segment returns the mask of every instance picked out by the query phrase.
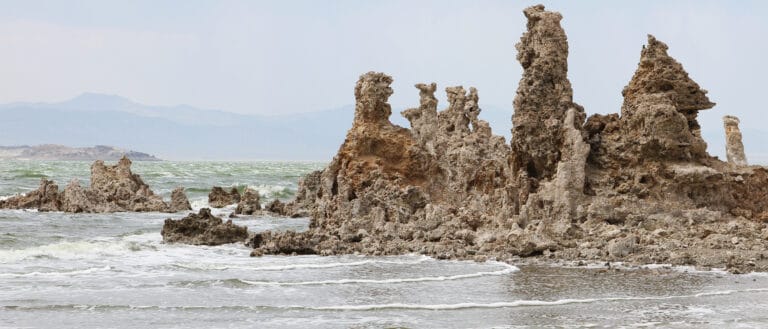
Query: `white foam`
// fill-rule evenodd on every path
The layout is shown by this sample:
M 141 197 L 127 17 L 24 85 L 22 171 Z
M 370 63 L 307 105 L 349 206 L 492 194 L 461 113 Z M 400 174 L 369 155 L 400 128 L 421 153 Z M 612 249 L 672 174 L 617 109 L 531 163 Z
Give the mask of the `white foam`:
M 156 234 L 152 234 L 153 238 L 148 237 L 151 234 L 143 234 L 139 235 L 126 237 L 122 239 L 104 238 L 98 238 L 88 241 L 69 241 L 33 247 L 25 249 L 7 250 L 0 250 L 0 264 L 21 261 L 26 259 L 42 257 L 50 257 L 58 259 L 70 259 L 93 258 L 104 256 L 111 256 L 122 255 L 136 251 L 149 242 L 153 241 Z
M 210 208 L 207 198 L 198 198 L 200 199 L 196 199 L 190 200 L 190 204 L 193 209 L 194 210 L 199 211 L 199 209 L 204 208 Z
M 532 300 L 522 300 L 507 302 L 481 303 L 434 304 L 411 304 L 399 303 L 383 304 L 361 305 L 344 305 L 338 306 L 316 307 L 310 308 L 315 310 L 338 311 L 366 311 L 371 310 L 394 309 L 436 310 L 481 309 L 544 306 L 552 306 L 574 304 L 583 304 L 601 302 L 628 301 L 657 300 L 666 300 L 684 298 L 697 298 L 710 296 L 729 295 L 739 293 L 762 292 L 767 292 L 768 288 L 762 289 L 730 290 L 706 292 L 691 295 L 648 297 L 616 297 L 600 298 L 578 299 L 564 299 L 552 301 Z
M 0 273 L 0 277 L 7 278 L 36 277 L 63 277 L 74 276 L 84 274 L 90 274 L 95 273 L 106 272 L 112 270 L 112 266 L 105 266 L 103 267 L 91 268 L 80 270 L 65 271 L 55 272 L 41 272 L 17 273 Z
M 38 209 L 37 209 L 31 208 L 33 209 L 0 209 L 0 211 L 16 214 L 33 213 L 39 212 Z M 56 212 L 51 212 L 54 213 Z
M 271 197 L 276 194 L 280 194 L 285 192 L 285 191 L 289 187 L 281 185 L 249 185 L 248 187 L 257 191 L 258 191 L 259 195 L 263 197 Z
M 423 277 L 413 278 L 385 279 L 378 280 L 372 279 L 343 279 L 333 280 L 311 281 L 289 282 L 261 281 L 252 281 L 239 279 L 241 282 L 252 285 L 293 286 L 316 285 L 360 284 L 393 284 L 404 283 L 425 282 L 458 280 L 472 278 L 487 276 L 499 276 L 508 274 L 519 271 L 519 268 L 508 264 L 504 264 L 506 268 L 496 271 L 477 272 L 475 273 L 446 276 Z
M 18 194 L 16 195 L 10 195 L 0 196 L 0 201 L 4 201 L 13 197 L 17 196 Z
M 260 271 L 276 271 L 302 269 L 323 269 L 341 267 L 351 267 L 372 264 L 414 265 L 433 259 L 425 256 L 412 261 L 399 261 L 377 260 L 373 259 L 360 261 L 348 262 L 322 263 L 308 264 L 296 264 L 280 265 L 262 266 L 255 264 L 247 266 L 241 265 L 209 264 L 174 264 L 177 266 L 184 268 L 196 270 L 219 270 L 238 269 Z
M 552 267 L 569 268 L 598 269 L 605 269 L 612 268 L 624 270 L 637 270 L 641 269 L 658 270 L 666 270 L 684 273 L 699 274 L 715 274 L 720 275 L 731 274 L 723 268 L 697 269 L 695 266 L 664 264 L 630 265 L 623 262 L 612 262 L 599 261 L 595 262 L 587 262 L 583 265 L 572 265 L 577 262 L 570 262 L 573 264 L 547 264 Z

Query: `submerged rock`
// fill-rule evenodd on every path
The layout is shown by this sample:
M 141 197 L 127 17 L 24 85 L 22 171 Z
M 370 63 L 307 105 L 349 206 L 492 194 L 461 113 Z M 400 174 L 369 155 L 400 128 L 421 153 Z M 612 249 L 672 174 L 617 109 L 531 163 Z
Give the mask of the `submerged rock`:
M 243 242 L 248 238 L 247 228 L 233 224 L 231 220 L 225 222 L 220 218 L 212 215 L 209 208 L 202 208 L 198 214 L 191 213 L 187 216 L 179 220 L 166 219 L 161 232 L 164 242 L 169 243 L 182 243 L 196 245 L 216 245 Z
M 401 112 L 410 121 L 410 130 L 389 122 L 392 77 L 373 72 L 362 75 L 355 86 L 355 119 L 343 145 L 326 169 L 308 174 L 300 182 L 296 199 L 288 204 L 272 203 L 267 209 L 285 214 L 307 213 L 311 218 L 307 232 L 262 232 L 250 239 L 254 256 L 266 254 L 330 254 L 357 253 L 378 255 L 416 252 L 440 258 L 481 259 L 492 257 L 532 256 L 576 260 L 606 260 L 633 263 L 666 263 L 707 267 L 727 267 L 735 271 L 768 270 L 768 171 L 761 167 L 731 166 L 707 154 L 696 113 L 715 106 L 676 60 L 667 54 L 667 46 L 650 35 L 640 55 L 639 67 L 623 92 L 625 98 L 620 114 L 594 115 L 585 121 L 585 110 L 573 101 L 573 92 L 567 77 L 568 40 L 560 25 L 561 15 L 536 6 L 525 9 L 529 28 L 516 47 L 523 74 L 515 99 L 511 145 L 493 133 L 481 116 L 477 89 L 458 86 L 446 88 L 448 109 L 437 111 L 436 84 L 418 84 L 419 106 Z
M 173 192 L 173 198 L 176 203 L 171 207 L 152 191 L 139 175 L 133 174 L 130 168 L 132 163 L 127 157 L 123 157 L 116 165 L 107 165 L 102 161 L 95 161 L 91 167 L 91 186 L 87 188 L 82 187 L 77 180 L 71 181 L 60 193 L 57 186 L 51 181 L 43 180 L 39 189 L 23 195 L 10 198 L 0 203 L 0 208 L 36 208 L 41 211 L 52 211 L 100 213 L 113 212 L 172 212 L 189 209 L 188 201 L 185 208 L 183 202 L 186 198 L 182 189 Z
M 229 205 L 236 204 L 241 201 L 241 196 L 238 190 L 234 187 L 228 192 L 221 187 L 214 186 L 209 194 L 208 199 L 209 205 L 214 208 L 221 208 L 225 207 Z
M 239 203 L 238 204 L 236 209 L 235 214 L 252 215 L 257 211 L 261 210 L 260 197 L 258 191 L 254 190 L 250 188 L 246 188 Z

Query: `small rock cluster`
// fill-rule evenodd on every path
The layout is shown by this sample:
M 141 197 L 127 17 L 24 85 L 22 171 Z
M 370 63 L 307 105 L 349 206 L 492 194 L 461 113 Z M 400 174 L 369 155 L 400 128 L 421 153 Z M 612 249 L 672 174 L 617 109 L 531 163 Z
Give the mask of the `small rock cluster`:
M 25 194 L 9 198 L 0 202 L 0 209 L 31 209 L 36 208 L 40 211 L 61 211 L 75 213 L 143 212 L 177 212 L 192 209 L 182 187 L 178 188 L 172 192 L 170 203 L 166 203 L 160 196 L 155 195 L 148 185 L 144 183 L 140 176 L 131 172 L 131 162 L 127 157 L 123 157 L 116 165 L 107 165 L 101 160 L 94 162 L 91 167 L 91 185 L 87 188 L 82 187 L 77 180 L 71 181 L 61 192 L 55 183 L 43 178 L 38 189 Z
M 233 224 L 231 219 L 225 222 L 219 217 L 212 215 L 209 208 L 203 208 L 196 214 L 192 213 L 180 220 L 166 219 L 163 227 L 161 233 L 164 242 L 171 243 L 182 243 L 196 245 L 217 245 L 241 242 L 244 242 L 248 236 L 247 228 Z
M 222 208 L 232 204 L 235 204 L 241 201 L 241 196 L 238 190 L 234 186 L 228 193 L 223 187 L 214 186 L 209 194 L 208 198 L 208 202 L 211 207 L 216 208 Z
M 208 199 L 209 205 L 214 208 L 222 208 L 230 205 L 237 204 L 234 214 L 252 215 L 262 209 L 260 202 L 260 197 L 259 192 L 251 188 L 246 188 L 241 196 L 237 188 L 233 187 L 228 193 L 223 187 L 214 186 L 209 194 Z

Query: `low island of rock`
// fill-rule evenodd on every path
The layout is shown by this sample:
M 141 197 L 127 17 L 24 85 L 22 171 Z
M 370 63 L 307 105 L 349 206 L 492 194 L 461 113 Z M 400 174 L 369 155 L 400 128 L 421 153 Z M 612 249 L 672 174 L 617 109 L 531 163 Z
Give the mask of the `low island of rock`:
M 178 212 L 192 209 L 182 187 L 178 188 L 172 192 L 170 203 L 166 203 L 161 197 L 155 194 L 139 175 L 132 173 L 131 168 L 132 161 L 123 156 L 116 165 L 107 165 L 101 160 L 95 161 L 91 167 L 90 187 L 83 188 L 77 180 L 72 181 L 61 191 L 53 181 L 42 179 L 38 189 L 25 194 L 16 196 L 0 201 L 0 209 L 36 209 L 40 211 L 59 211 L 75 213 L 148 212 Z
M 233 224 L 231 220 L 225 222 L 219 217 L 212 215 L 209 208 L 201 208 L 198 214 L 192 213 L 180 220 L 166 219 L 161 234 L 165 243 L 182 243 L 196 245 L 217 245 L 233 243 L 243 243 L 248 237 L 248 233 L 247 228 Z
M 234 187 L 228 192 L 223 188 L 218 186 L 214 186 L 208 196 L 208 202 L 211 207 L 216 208 L 222 208 L 230 205 L 239 203 L 241 199 L 241 196 L 238 190 Z
M 624 101 L 620 113 L 587 116 L 583 107 L 573 102 L 573 91 L 567 76 L 568 39 L 560 25 L 562 16 L 539 5 L 524 9 L 528 27 L 516 47 L 523 73 L 514 101 L 511 144 L 492 133 L 488 123 L 480 119 L 478 90 L 459 86 L 446 88 L 448 107 L 437 111 L 436 84 L 416 84 L 420 97 L 419 106 L 401 112 L 410 122 L 410 130 L 390 123 L 391 76 L 373 72 L 362 75 L 353 90 L 356 102 L 354 122 L 338 152 L 328 167 L 303 177 L 295 200 L 286 204 L 271 204 L 266 207 L 286 215 L 305 213 L 312 218 L 306 232 L 261 232 L 250 238 L 253 254 L 352 254 L 385 255 L 419 253 L 445 259 L 482 259 L 514 260 L 522 257 L 579 261 L 620 261 L 632 264 L 652 263 L 724 268 L 733 272 L 768 271 L 768 171 L 762 167 L 746 165 L 737 118 L 726 117 L 725 125 L 729 132 L 728 163 L 708 155 L 697 118 L 697 112 L 715 107 L 701 87 L 691 79 L 681 64 L 667 54 L 667 45 L 651 36 L 641 52 L 637 70 L 623 91 Z

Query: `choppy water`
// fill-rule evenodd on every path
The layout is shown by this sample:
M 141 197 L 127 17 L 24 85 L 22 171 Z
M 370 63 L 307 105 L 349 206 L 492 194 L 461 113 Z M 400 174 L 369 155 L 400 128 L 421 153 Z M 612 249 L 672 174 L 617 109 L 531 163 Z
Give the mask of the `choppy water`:
M 768 327 L 768 275 L 735 276 L 719 272 L 644 269 L 612 271 L 596 268 L 513 266 L 496 262 L 483 263 L 435 260 L 424 256 L 372 257 L 357 256 L 325 257 L 310 256 L 249 258 L 249 249 L 240 245 L 205 247 L 163 244 L 159 233 L 166 214 L 151 213 L 89 214 L 39 213 L 32 211 L 0 211 L 0 327 L 142 328 L 506 328 L 531 327 L 678 327 L 683 328 Z M 246 163 L 166 162 L 134 164 L 134 168 L 155 190 L 166 196 L 178 184 L 188 188 L 195 208 L 206 206 L 205 197 L 211 185 L 256 187 L 270 198 L 291 198 L 299 177 L 323 164 L 264 162 Z M 35 188 L 41 176 L 54 179 L 62 185 L 75 176 L 87 183 L 89 163 L 69 162 L 0 162 L 0 197 Z M 266 217 L 243 217 L 234 221 L 254 231 L 269 229 L 305 229 L 307 219 L 282 219 Z

